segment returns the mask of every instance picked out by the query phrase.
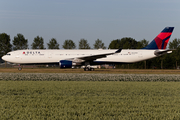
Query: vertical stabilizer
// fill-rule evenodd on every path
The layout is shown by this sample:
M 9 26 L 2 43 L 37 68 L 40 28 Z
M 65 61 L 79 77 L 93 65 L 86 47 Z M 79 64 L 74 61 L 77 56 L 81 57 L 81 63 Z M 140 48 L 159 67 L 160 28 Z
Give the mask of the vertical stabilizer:
M 167 28 L 163 28 L 165 29 L 160 33 L 158 35 L 152 42 L 142 49 L 166 49 L 166 47 L 168 43 L 174 28 L 175 27 L 165 27 Z

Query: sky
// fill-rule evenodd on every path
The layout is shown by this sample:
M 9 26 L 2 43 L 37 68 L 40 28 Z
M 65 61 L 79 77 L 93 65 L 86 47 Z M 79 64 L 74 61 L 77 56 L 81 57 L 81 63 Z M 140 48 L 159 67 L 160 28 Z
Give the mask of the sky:
M 45 47 L 47 48 L 47 43 L 54 37 L 60 45 L 61 50 L 63 44 L 66 39 L 70 39 L 74 41 L 77 47 L 80 39 L 86 39 L 92 48 L 95 41 L 100 38 L 107 48 L 111 41 L 116 39 L 120 39 L 124 37 L 129 37 L 133 38 L 137 41 L 144 39 L 150 41 L 154 39 L 166 26 L 175 27 L 172 35 L 170 41 L 176 38 L 180 38 L 180 0 L 0 0 L 0 33 L 7 33 L 10 37 L 12 42 L 15 36 L 19 33 L 23 34 L 26 39 L 28 39 L 29 48 L 31 48 L 31 45 L 35 37 L 39 36 L 43 38 Z

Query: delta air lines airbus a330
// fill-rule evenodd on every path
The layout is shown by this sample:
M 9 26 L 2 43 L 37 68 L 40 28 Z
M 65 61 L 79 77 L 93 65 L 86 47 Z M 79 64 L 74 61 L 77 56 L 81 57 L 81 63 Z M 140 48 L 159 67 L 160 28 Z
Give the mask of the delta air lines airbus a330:
M 174 27 L 166 27 L 152 42 L 145 47 L 141 49 L 123 49 L 113 50 L 115 49 L 107 50 L 101 50 L 103 49 L 97 50 L 43 50 L 39 49 L 35 50 L 19 50 L 10 52 L 3 56 L 2 59 L 9 62 L 14 63 L 21 65 L 34 64 L 57 64 L 62 68 L 71 68 L 74 66 L 85 66 L 84 70 L 86 71 L 90 70 L 94 70 L 93 65 L 109 64 L 122 63 L 132 63 L 141 61 L 149 59 L 163 55 L 172 52 L 172 50 L 167 50 L 166 48 Z M 23 68 L 19 67 L 19 71 Z

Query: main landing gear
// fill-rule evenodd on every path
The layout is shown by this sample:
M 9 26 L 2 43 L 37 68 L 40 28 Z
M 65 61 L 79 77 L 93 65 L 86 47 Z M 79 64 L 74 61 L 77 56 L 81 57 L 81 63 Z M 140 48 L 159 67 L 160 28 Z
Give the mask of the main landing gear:
M 85 71 L 94 71 L 94 68 L 89 67 L 85 67 L 84 70 Z
M 86 63 L 85 61 L 85 66 L 84 71 L 94 71 L 94 68 L 90 66 L 90 62 L 88 60 Z

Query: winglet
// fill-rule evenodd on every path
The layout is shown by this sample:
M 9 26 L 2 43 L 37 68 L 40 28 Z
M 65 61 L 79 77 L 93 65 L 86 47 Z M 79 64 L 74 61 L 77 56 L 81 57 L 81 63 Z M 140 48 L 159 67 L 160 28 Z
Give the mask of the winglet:
M 120 53 L 122 49 L 120 49 L 122 48 L 118 49 L 115 53 Z

